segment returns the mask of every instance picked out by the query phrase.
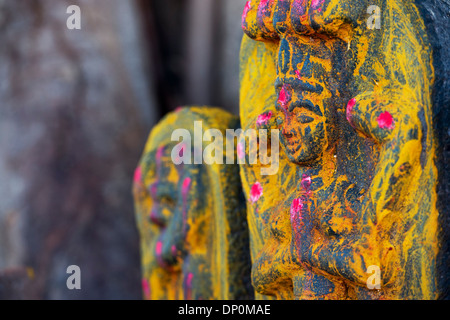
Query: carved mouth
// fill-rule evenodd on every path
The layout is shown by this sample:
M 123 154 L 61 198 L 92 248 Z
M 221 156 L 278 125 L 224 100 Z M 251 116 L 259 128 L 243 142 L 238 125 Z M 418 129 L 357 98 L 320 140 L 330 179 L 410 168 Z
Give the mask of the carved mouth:
M 306 121 L 306 123 L 313 122 L 314 118 L 308 116 L 308 113 L 312 113 L 315 115 L 322 117 L 323 115 L 318 105 L 316 105 L 311 101 L 307 99 L 303 99 L 301 100 L 296 100 L 291 102 L 288 109 L 289 112 L 292 113 L 297 109 L 301 109 L 302 114 L 298 118 L 300 122 L 305 123 L 302 121 Z

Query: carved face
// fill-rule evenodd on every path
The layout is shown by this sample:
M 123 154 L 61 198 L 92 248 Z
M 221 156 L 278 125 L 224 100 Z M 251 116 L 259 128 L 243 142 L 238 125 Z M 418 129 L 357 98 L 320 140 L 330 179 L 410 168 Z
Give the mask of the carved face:
M 341 98 L 340 87 L 344 85 L 342 80 L 346 78 L 343 65 L 345 49 L 345 45 L 343 41 L 335 37 L 331 37 L 311 30 L 305 33 L 305 27 L 301 22 L 301 8 L 298 1 L 260 1 L 256 14 L 257 30 L 247 28 L 246 32 L 252 37 L 268 42 L 276 41 L 278 45 L 276 92 L 278 98 L 276 103 L 277 117 L 277 125 L 280 130 L 280 140 L 289 159 L 293 162 L 299 164 L 311 163 L 320 158 L 324 151 L 333 147 L 336 141 L 335 126 L 338 108 L 343 108 L 345 104 Z M 244 29 L 249 26 L 244 18 Z

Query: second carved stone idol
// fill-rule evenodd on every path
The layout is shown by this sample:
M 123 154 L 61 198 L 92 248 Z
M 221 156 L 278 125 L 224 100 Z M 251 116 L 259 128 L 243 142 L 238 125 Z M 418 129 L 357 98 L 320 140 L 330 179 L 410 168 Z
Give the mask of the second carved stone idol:
M 220 146 L 214 151 L 206 148 L 212 144 L 203 139 L 204 133 L 211 129 L 225 138 L 227 129 L 238 129 L 240 120 L 220 109 L 194 107 L 181 109 L 168 115 L 153 129 L 136 172 L 134 182 L 134 192 L 137 218 L 141 239 L 143 278 L 142 282 L 145 298 L 154 300 L 167 299 L 171 300 L 246 299 L 253 298 L 253 289 L 250 282 L 250 261 L 245 202 L 242 192 L 238 165 L 211 162 L 206 159 L 194 159 L 196 155 L 226 154 L 225 140 L 217 141 L 211 146 Z M 180 143 L 174 135 L 178 132 L 184 133 L 188 136 Z M 201 132 L 197 132 L 197 123 L 201 128 Z

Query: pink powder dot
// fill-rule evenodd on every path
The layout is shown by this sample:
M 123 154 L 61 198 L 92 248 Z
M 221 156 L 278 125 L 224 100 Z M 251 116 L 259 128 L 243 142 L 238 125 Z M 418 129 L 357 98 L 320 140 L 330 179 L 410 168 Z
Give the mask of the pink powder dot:
M 308 189 L 310 186 L 312 181 L 310 176 L 309 176 L 305 174 L 302 177 L 302 181 L 301 181 L 303 188 Z
M 353 98 L 348 103 L 346 111 L 346 116 L 348 121 L 352 124 L 352 119 L 351 121 L 353 109 L 356 104 L 356 100 L 357 99 Z
M 381 113 L 377 120 L 378 124 L 379 127 L 383 129 L 387 129 L 391 130 L 394 129 L 394 120 L 392 116 L 389 112 L 385 111 L 386 112 Z

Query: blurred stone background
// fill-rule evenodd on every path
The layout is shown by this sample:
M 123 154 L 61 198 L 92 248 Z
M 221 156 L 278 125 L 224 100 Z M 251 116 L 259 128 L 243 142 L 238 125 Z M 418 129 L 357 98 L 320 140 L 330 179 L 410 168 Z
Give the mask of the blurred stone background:
M 139 240 L 135 224 L 131 188 L 132 175 L 152 126 L 166 113 L 181 105 L 195 104 L 219 106 L 238 114 L 239 85 L 238 74 L 241 34 L 240 21 L 244 0 L 0 0 L 0 299 L 141 299 Z M 81 6 L 82 30 L 68 30 L 66 25 L 68 5 Z M 66 269 L 70 264 L 81 267 L 81 290 L 68 290 Z

